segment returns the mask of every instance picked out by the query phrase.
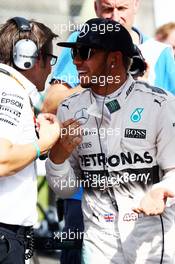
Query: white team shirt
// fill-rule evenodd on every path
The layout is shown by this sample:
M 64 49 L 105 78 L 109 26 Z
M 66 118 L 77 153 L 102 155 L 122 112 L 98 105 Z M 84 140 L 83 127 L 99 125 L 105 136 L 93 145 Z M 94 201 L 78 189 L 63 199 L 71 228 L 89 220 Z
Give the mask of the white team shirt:
M 29 97 L 25 88 L 29 90 L 36 89 L 34 85 L 21 74 L 14 69 L 4 64 L 0 64 L 0 68 L 6 70 L 15 76 L 19 83 L 13 78 L 0 72 L 1 87 L 0 88 L 0 137 L 7 139 L 13 143 L 11 144 L 27 144 L 36 141 L 36 135 L 34 126 L 33 111 L 32 111 Z M 0 177 L 0 222 L 8 224 L 11 224 L 27 226 L 33 225 L 37 220 L 36 202 L 37 200 L 37 187 L 35 167 L 35 163 L 33 161 L 32 163 L 14 175 L 5 177 Z

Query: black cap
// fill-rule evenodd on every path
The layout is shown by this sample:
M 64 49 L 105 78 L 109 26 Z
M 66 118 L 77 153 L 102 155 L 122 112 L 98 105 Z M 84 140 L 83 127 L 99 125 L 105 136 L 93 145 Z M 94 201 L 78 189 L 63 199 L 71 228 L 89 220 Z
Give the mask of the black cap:
M 98 18 L 95 18 L 88 20 L 83 26 L 78 37 L 76 42 L 63 42 L 57 43 L 58 46 L 69 47 L 69 48 L 78 47 L 82 47 L 84 46 L 97 49 L 102 49 L 104 50 L 113 52 L 114 51 L 120 51 L 125 54 L 129 57 L 133 56 L 135 51 L 133 42 L 131 37 L 128 31 L 119 23 L 115 21 L 108 19 Z

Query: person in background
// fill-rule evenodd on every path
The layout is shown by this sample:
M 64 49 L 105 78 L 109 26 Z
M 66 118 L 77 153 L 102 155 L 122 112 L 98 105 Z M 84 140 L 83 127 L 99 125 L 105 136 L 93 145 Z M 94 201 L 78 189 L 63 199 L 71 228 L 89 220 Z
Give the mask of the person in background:
M 174 22 L 170 22 L 170 23 L 165 24 L 161 26 L 156 30 L 155 34 L 155 38 L 156 40 L 172 46 L 174 55 L 175 57 L 175 24 Z
M 100 17 L 109 18 L 119 22 L 129 31 L 132 37 L 134 44 L 138 45 L 139 48 L 148 65 L 148 71 L 146 74 L 148 83 L 162 88 L 175 94 L 175 64 L 174 59 L 173 52 L 169 45 L 165 45 L 160 42 L 156 41 L 152 38 L 150 38 L 142 33 L 139 29 L 134 26 L 135 15 L 139 12 L 140 0 L 95 0 L 95 8 L 97 16 Z
M 31 233 L 31 227 L 37 222 L 37 212 L 36 208 L 37 196 L 37 184 L 35 160 L 41 155 L 47 153 L 59 137 L 60 131 L 60 126 L 54 114 L 40 114 L 37 119 L 34 114 L 34 109 L 36 105 L 36 100 L 37 91 L 42 91 L 47 77 L 51 70 L 52 52 L 52 40 L 57 36 L 46 26 L 39 22 L 19 17 L 15 17 L 10 19 L 0 26 L 0 78 L 1 82 L 0 93 L 0 197 L 0 264 L 24 264 L 26 259 L 31 258 L 33 249 Z M 29 233 L 30 235 L 29 252 L 24 253 L 28 242 Z

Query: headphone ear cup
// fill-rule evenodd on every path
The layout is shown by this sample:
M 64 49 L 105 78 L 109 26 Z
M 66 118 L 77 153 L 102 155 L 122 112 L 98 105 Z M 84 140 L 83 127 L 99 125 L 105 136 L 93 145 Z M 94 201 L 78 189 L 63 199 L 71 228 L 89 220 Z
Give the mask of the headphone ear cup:
M 38 49 L 36 45 L 32 40 L 28 39 L 23 39 L 18 41 L 17 41 L 13 48 L 13 61 L 15 65 L 16 66 L 20 69 L 25 70 L 31 69 L 34 65 L 38 56 Z

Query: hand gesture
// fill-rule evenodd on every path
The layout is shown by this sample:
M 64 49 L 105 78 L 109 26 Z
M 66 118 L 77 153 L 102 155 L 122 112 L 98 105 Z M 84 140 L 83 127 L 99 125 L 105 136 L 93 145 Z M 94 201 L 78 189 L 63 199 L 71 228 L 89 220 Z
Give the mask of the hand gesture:
M 139 207 L 133 209 L 134 212 L 139 213 L 143 213 L 149 216 L 150 215 L 157 215 L 162 214 L 165 208 L 167 197 L 172 198 L 174 197 L 174 193 L 164 188 L 158 188 L 148 192 L 142 199 Z
M 46 153 L 56 142 L 58 139 L 60 135 L 60 126 L 55 115 L 48 113 L 44 114 L 42 114 L 38 115 L 37 122 L 39 138 L 38 143 L 42 154 Z
M 70 119 L 61 124 L 61 132 L 60 137 L 56 144 L 52 149 L 50 153 L 50 157 L 52 161 L 58 164 L 62 163 L 70 156 L 73 151 L 82 141 L 81 129 L 80 126 L 81 124 L 77 121 L 73 119 Z

